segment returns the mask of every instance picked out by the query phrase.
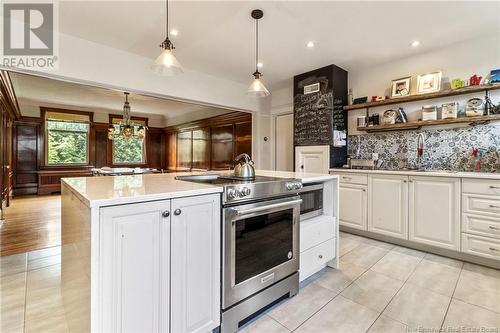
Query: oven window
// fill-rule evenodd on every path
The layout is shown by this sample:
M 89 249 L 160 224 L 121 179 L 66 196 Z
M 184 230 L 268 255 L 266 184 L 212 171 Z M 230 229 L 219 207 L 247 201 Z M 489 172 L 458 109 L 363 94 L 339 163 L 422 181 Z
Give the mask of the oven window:
M 235 240 L 235 283 L 238 284 L 246 280 L 262 273 L 291 259 L 292 259 L 293 239 L 293 209 L 284 210 L 236 221 Z
M 314 190 L 312 191 L 304 192 L 300 194 L 302 201 L 300 209 L 300 214 L 304 214 L 318 210 L 322 209 L 323 207 L 323 190 Z

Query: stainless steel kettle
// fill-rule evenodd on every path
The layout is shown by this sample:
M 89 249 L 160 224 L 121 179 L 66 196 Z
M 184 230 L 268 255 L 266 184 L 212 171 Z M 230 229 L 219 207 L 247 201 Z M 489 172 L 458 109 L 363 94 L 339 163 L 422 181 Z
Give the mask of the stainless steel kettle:
M 240 178 L 251 179 L 255 178 L 255 172 L 254 163 L 249 155 L 245 153 L 242 153 L 235 158 L 235 162 L 237 162 L 237 163 L 234 169 L 234 176 Z

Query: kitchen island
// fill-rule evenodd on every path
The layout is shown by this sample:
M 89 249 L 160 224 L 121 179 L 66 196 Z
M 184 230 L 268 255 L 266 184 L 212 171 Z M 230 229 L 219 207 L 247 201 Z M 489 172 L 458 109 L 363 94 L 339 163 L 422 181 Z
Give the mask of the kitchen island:
M 175 179 L 175 174 L 144 175 L 64 179 L 62 187 L 62 291 L 69 330 L 100 332 L 140 331 L 183 332 L 208 332 L 220 326 L 221 310 L 221 202 L 222 186 L 193 183 Z M 324 183 L 323 214 L 304 225 L 307 249 L 301 248 L 300 259 L 305 252 L 307 276 L 326 266 L 338 267 L 338 225 L 336 221 L 338 210 L 338 176 L 264 171 L 256 171 L 259 176 L 300 179 L 303 183 Z M 323 243 L 322 228 L 329 227 L 329 238 Z M 328 244 L 326 255 L 310 256 L 320 249 L 324 251 Z

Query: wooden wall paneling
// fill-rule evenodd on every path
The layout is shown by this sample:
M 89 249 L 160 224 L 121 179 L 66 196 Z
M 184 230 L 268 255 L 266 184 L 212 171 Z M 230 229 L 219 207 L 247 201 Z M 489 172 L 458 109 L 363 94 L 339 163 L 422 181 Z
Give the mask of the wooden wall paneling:
M 252 148 L 252 121 L 248 122 L 235 123 L 235 157 L 242 153 L 246 153 L 251 156 Z
M 200 128 L 202 129 L 193 130 L 193 157 L 192 168 L 196 170 L 206 170 L 210 169 L 210 151 L 211 147 L 210 142 L 210 128 Z
M 146 152 L 148 156 L 147 160 L 148 167 L 153 168 L 160 170 L 165 168 L 165 159 L 164 138 L 164 134 L 162 129 L 156 128 L 149 128 L 146 135 L 147 144 L 146 145 Z
M 227 124 L 225 125 L 215 126 L 211 128 L 211 170 L 225 170 L 233 168 L 234 154 L 234 124 Z
M 90 141 L 90 145 L 93 147 L 94 155 L 94 167 L 99 168 L 104 167 L 108 165 L 108 124 L 104 123 L 94 123 L 93 128 L 94 135 L 93 136 L 93 140 Z
M 193 132 L 189 130 L 187 131 L 182 131 L 177 134 L 177 171 L 188 171 L 192 169 L 192 157 L 193 148 L 192 150 L 193 142 L 192 138 Z
M 168 132 L 170 133 L 166 133 L 166 142 L 167 142 L 166 146 L 167 152 L 166 151 L 167 159 L 167 170 L 171 171 L 175 171 L 177 167 L 177 132 Z

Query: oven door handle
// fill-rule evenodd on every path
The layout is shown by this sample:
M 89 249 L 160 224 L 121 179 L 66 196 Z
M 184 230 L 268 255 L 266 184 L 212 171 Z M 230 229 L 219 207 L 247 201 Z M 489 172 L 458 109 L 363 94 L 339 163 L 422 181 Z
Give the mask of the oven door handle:
M 263 211 L 272 210 L 285 207 L 292 206 L 302 203 L 302 199 L 297 199 L 295 200 L 272 204 L 254 208 L 247 209 L 243 209 L 231 208 L 237 213 L 235 214 L 239 216 L 243 215 L 247 215 L 257 213 Z

